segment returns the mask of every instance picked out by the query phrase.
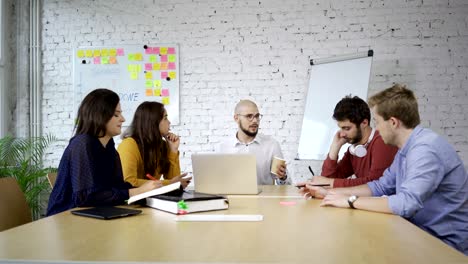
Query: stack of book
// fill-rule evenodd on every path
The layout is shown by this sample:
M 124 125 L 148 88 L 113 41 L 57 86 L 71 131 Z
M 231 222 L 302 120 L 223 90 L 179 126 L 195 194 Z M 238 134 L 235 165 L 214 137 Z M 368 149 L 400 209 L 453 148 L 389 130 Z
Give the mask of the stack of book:
M 222 196 L 191 191 L 185 191 L 180 187 L 180 183 L 177 182 L 148 192 L 133 196 L 128 200 L 128 205 L 134 202 L 145 198 L 147 206 L 157 209 L 176 214 L 184 214 L 196 212 L 219 210 L 228 209 L 229 205 L 228 199 L 226 197 Z

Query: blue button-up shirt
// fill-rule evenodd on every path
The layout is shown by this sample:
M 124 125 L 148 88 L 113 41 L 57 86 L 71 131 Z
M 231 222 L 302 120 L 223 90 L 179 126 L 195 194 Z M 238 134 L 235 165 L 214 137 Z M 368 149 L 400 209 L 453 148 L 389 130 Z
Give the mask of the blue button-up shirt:
M 383 176 L 378 180 L 367 183 L 373 195 L 378 196 L 387 195 L 390 209 L 396 214 L 406 218 L 411 222 L 442 240 L 446 243 L 468 255 L 468 175 L 461 160 L 451 145 L 444 139 L 431 130 L 416 126 L 406 143 L 398 152 L 391 166 L 385 171 Z

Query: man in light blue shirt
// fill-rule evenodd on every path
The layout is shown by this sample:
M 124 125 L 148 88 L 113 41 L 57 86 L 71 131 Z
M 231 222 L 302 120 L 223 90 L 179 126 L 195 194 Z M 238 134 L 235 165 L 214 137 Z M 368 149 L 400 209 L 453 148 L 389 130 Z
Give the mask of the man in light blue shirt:
M 451 145 L 444 139 L 432 131 L 419 126 L 420 121 L 417 102 L 413 92 L 400 85 L 396 85 L 373 96 L 369 99 L 369 104 L 373 112 L 376 126 L 386 144 L 397 146 L 399 150 L 391 166 L 386 170 L 381 178 L 363 185 L 348 188 L 326 189 L 306 185 L 301 191 L 305 196 L 312 196 L 323 198 L 322 205 L 345 207 L 396 214 L 402 216 L 429 233 L 435 236 L 456 249 L 468 256 L 468 175 L 461 160 Z

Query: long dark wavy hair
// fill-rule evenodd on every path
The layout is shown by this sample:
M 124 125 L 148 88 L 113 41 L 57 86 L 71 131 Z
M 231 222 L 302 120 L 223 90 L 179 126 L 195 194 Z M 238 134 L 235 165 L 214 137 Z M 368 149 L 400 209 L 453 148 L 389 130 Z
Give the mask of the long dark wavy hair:
M 75 135 L 82 134 L 88 134 L 99 138 L 106 135 L 106 125 L 115 113 L 116 108 L 120 100 L 118 95 L 114 92 L 108 89 L 100 88 L 92 91 L 83 99 L 78 110 L 77 119 L 75 126 Z
M 133 138 L 136 142 L 143 160 L 145 174 L 148 173 L 152 175 L 158 167 L 160 173 L 165 174 L 169 171 L 170 164 L 168 158 L 167 159 L 169 149 L 167 143 L 164 141 L 159 129 L 159 124 L 164 117 L 166 111 L 163 104 L 156 102 L 151 102 L 147 101 L 140 104 L 137 108 L 130 126 L 125 132 L 122 137 L 125 138 L 129 137 Z

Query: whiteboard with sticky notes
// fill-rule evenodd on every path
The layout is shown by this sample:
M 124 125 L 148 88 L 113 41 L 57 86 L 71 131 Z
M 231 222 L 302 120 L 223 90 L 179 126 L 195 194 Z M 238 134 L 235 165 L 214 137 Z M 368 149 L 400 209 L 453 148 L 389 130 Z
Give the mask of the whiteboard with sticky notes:
M 179 87 L 180 83 L 179 66 L 179 48 L 177 44 L 143 44 L 139 45 L 119 45 L 78 47 L 74 49 L 73 60 L 73 68 L 74 76 L 73 80 L 74 94 L 74 112 L 76 112 L 83 98 L 91 91 L 98 88 L 105 88 L 115 91 L 119 96 L 123 114 L 126 120 L 123 126 L 129 126 L 133 118 L 134 113 L 139 104 L 145 101 L 155 101 L 163 103 L 168 113 L 168 117 L 173 125 L 179 124 Z

